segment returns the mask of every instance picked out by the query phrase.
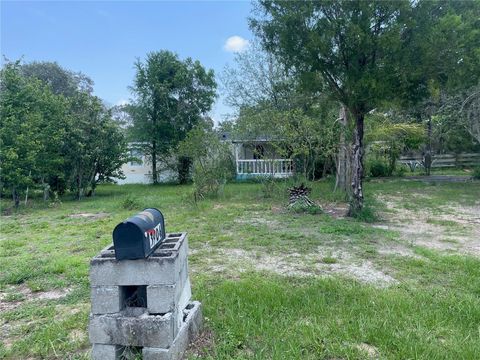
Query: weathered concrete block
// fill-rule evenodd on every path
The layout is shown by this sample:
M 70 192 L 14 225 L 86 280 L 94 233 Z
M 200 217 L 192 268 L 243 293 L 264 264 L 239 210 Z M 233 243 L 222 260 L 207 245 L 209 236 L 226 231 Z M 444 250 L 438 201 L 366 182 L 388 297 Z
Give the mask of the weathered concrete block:
M 167 348 L 171 346 L 176 334 L 175 333 L 176 324 L 172 313 L 168 313 L 164 315 L 149 315 L 145 309 L 141 308 L 131 308 L 125 311 L 116 314 L 94 315 L 90 315 L 89 334 L 90 342 L 93 343 L 115 345 Z
M 91 356 L 93 360 L 116 360 L 120 358 L 121 352 L 121 347 L 119 346 L 113 345 L 97 344 L 93 344 L 92 352 Z
M 150 314 L 160 314 L 174 311 L 179 308 L 183 310 L 186 306 L 191 297 L 191 290 L 188 272 L 187 262 L 185 262 L 184 268 L 180 273 L 178 282 L 175 284 L 152 285 L 147 286 L 147 306 Z
M 149 285 L 174 284 L 179 281 L 180 274 L 187 262 L 188 244 L 187 233 L 180 234 L 168 234 L 164 243 L 149 257 L 145 259 L 127 260 L 117 261 L 114 256 L 114 251 L 109 247 L 103 250 L 100 255 L 93 258 L 91 262 L 90 273 L 90 282 L 92 286 L 112 285 Z
M 102 314 L 115 313 L 119 312 L 122 308 L 120 290 L 118 286 L 91 286 L 91 312 L 94 314 Z
M 188 345 L 200 332 L 202 325 L 201 303 L 195 301 L 190 303 L 184 311 L 186 315 L 186 318 L 171 347 L 167 349 L 161 348 L 143 347 L 142 352 L 143 360 L 180 360 Z

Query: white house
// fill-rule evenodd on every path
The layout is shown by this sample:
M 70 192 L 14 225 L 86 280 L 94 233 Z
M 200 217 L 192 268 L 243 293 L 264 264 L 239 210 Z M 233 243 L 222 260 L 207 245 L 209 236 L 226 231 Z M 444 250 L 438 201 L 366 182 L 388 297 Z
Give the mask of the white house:
M 117 179 L 117 184 L 150 184 L 154 181 L 152 179 L 151 162 L 148 158 L 138 147 L 138 143 L 130 143 L 128 144 L 130 151 L 130 157 L 138 159 L 139 160 L 132 160 L 122 165 L 122 170 L 125 176 L 125 179 Z M 159 182 L 166 182 L 175 181 L 177 175 L 172 171 L 167 169 L 160 172 L 158 177 Z M 158 164 L 157 167 L 162 168 L 162 164 Z
M 284 158 L 278 154 L 272 140 L 265 138 L 257 138 L 253 140 L 230 140 L 228 134 L 222 134 L 222 140 L 230 143 L 232 147 L 232 151 L 235 157 L 236 167 L 236 179 L 241 180 L 264 176 L 271 176 L 277 178 L 285 178 L 293 175 L 293 160 Z M 117 179 L 118 184 L 152 184 L 151 162 L 138 147 L 138 143 L 129 143 L 130 157 L 138 159 L 129 161 L 122 166 L 122 170 L 126 179 Z M 172 171 L 167 169 L 160 172 L 159 177 L 159 182 L 170 182 L 176 180 L 176 174 Z M 162 164 L 158 163 L 158 168 L 162 169 Z

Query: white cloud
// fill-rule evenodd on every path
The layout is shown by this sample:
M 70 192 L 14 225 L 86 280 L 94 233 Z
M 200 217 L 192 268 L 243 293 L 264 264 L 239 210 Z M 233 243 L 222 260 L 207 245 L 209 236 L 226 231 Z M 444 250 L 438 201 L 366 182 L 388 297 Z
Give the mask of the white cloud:
M 245 50 L 246 50 L 249 45 L 249 41 L 241 37 L 241 36 L 236 35 L 228 38 L 225 43 L 223 47 L 225 51 L 230 52 L 241 52 Z
M 117 101 L 116 104 L 117 106 L 121 106 L 126 105 L 130 102 L 129 101 L 125 99 L 121 99 Z

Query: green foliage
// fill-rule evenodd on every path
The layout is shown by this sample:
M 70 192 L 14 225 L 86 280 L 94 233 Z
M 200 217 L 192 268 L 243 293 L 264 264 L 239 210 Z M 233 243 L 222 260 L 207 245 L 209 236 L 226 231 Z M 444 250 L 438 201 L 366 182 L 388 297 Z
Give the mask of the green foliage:
M 335 122 L 336 115 L 333 104 L 323 99 L 318 108 L 308 110 L 297 108 L 289 110 L 278 110 L 263 107 L 243 108 L 233 129 L 234 137 L 244 140 L 253 142 L 260 138 L 268 138 L 275 151 L 280 158 L 294 159 L 297 165 L 294 171 L 309 179 L 314 179 L 318 163 L 325 163 L 335 156 L 337 149 L 338 128 Z
M 355 119 L 352 190 L 351 212 L 359 211 L 363 204 L 362 179 L 363 171 L 363 134 L 365 114 L 387 102 L 416 103 L 434 93 L 433 89 L 458 81 L 455 75 L 471 75 L 458 77 L 470 82 L 479 67 L 478 46 L 480 34 L 478 30 L 480 2 L 406 1 L 298 1 L 260 0 L 255 17 L 250 20 L 250 25 L 259 36 L 265 48 L 277 58 L 288 69 L 295 69 L 303 78 L 312 79 L 317 92 L 327 89 L 330 96 L 346 106 Z M 323 82 L 314 81 L 321 78 Z
M 379 218 L 375 210 L 371 205 L 367 204 L 365 204 L 361 209 L 351 214 L 352 217 L 360 221 L 368 223 L 372 223 L 377 221 L 380 219 Z
M 193 163 L 193 174 L 192 178 L 194 187 L 194 197 L 195 201 L 218 196 L 222 191 L 226 181 L 232 177 L 234 169 L 233 161 L 231 151 L 227 144 L 221 142 L 217 133 L 212 130 L 210 124 L 203 122 L 194 127 L 187 135 L 185 140 L 180 143 L 178 149 L 179 156 L 183 156 L 192 159 Z
M 375 175 L 371 173 L 372 176 L 391 176 L 396 170 L 396 163 L 401 154 L 418 150 L 426 141 L 426 135 L 425 128 L 420 124 L 401 122 L 394 122 L 394 119 L 383 114 L 377 113 L 368 116 L 367 121 L 366 142 L 368 143 L 367 150 L 367 174 L 369 165 L 372 171 L 372 165 L 377 168 L 376 173 L 384 173 L 381 175 Z M 380 170 L 380 164 L 384 162 L 388 165 L 386 171 Z
M 276 179 L 272 176 L 265 176 L 267 177 L 263 177 L 260 179 L 262 184 L 262 191 L 263 197 L 267 199 L 269 198 L 273 198 L 279 191 L 278 180 Z
M 480 180 L 480 166 L 478 166 L 473 169 L 473 173 L 472 175 L 473 179 Z
M 300 200 L 295 202 L 295 203 L 288 206 L 288 210 L 291 212 L 299 214 L 300 213 L 304 213 L 312 215 L 321 214 L 323 213 L 323 209 L 318 205 L 314 204 L 315 205 L 305 203 Z
M 123 199 L 121 203 L 121 207 L 124 209 L 129 210 L 140 210 L 141 206 L 139 201 L 135 198 L 130 195 L 129 195 Z
M 366 171 L 369 176 L 374 177 L 387 177 L 392 175 L 392 172 L 390 168 L 388 163 L 384 160 L 383 159 L 373 158 L 375 159 L 368 160 L 366 164 Z
M 74 85 L 80 87 L 77 78 L 71 79 L 66 84 L 64 80 L 77 75 L 59 68 L 57 64 L 43 63 L 35 63 L 27 65 L 9 62 L 5 64 L 0 73 L 1 81 L 0 115 L 1 181 L 3 189 L 9 189 L 18 207 L 20 193 L 33 186 L 41 188 L 44 193 L 44 199 L 48 200 L 49 191 L 63 193 L 67 187 L 73 190 L 79 199 L 89 188 L 92 193 L 99 181 L 107 181 L 114 177 L 121 176 L 119 170 L 125 159 L 126 142 L 118 125 L 112 120 L 109 112 L 98 98 L 79 88 L 72 93 Z
M 133 127 L 131 131 L 133 140 L 145 144 L 143 151 L 151 158 L 153 182 L 158 183 L 158 176 L 157 161 L 170 161 L 179 143 L 184 140 L 188 132 L 205 117 L 214 102 L 216 86 L 213 70 L 206 70 L 200 63 L 189 58 L 183 61 L 179 59 L 178 55 L 169 51 L 150 52 L 143 63 L 140 59 L 135 63 L 136 73 L 132 90 L 135 97 L 135 103 L 127 108 L 133 120 Z M 180 181 L 189 178 L 182 172 Z M 186 167 L 182 165 L 176 168 L 185 171 Z

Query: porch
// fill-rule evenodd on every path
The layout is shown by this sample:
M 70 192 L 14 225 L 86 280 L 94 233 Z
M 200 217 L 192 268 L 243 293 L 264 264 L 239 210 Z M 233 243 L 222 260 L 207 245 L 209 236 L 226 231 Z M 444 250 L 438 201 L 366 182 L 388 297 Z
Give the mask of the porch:
M 247 178 L 251 176 L 272 176 L 278 178 L 283 178 L 288 177 L 293 175 L 293 164 L 291 159 L 236 159 L 236 168 L 237 178 Z
M 293 175 L 293 161 L 290 159 L 281 158 L 272 145 L 265 141 L 257 141 L 253 142 L 234 142 L 236 165 L 236 169 L 237 179 L 245 179 L 254 177 L 267 176 L 278 178 L 285 178 Z

